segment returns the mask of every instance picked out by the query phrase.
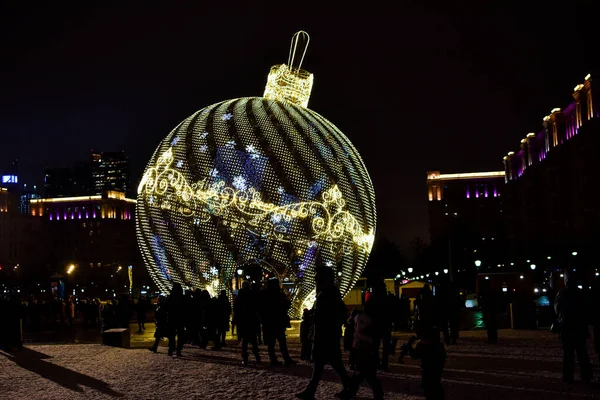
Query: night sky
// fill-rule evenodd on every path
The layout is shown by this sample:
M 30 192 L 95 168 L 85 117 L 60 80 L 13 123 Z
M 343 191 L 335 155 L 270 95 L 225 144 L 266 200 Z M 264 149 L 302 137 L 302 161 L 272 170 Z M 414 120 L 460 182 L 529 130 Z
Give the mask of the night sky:
M 378 234 L 387 236 L 405 248 L 416 235 L 428 240 L 425 171 L 462 172 L 503 169 L 502 158 L 509 150 L 517 150 L 521 137 L 540 130 L 542 119 L 554 106 L 563 108 L 570 103 L 573 86 L 582 82 L 585 75 L 599 68 L 598 14 L 589 1 L 539 2 L 540 6 L 522 5 L 534 2 L 448 1 L 397 1 L 393 7 L 363 1 L 360 8 L 352 8 L 349 1 L 334 6 L 327 2 L 255 2 L 235 7 L 229 2 L 161 2 L 105 2 L 100 6 L 53 1 L 44 6 L 0 10 L 0 40 L 3 46 L 0 67 L 0 169 L 17 157 L 23 183 L 42 185 L 45 166 L 71 166 L 78 160 L 88 160 L 90 149 L 101 151 L 126 151 L 132 163 L 132 182 L 136 187 L 143 168 L 157 145 L 179 122 L 197 110 L 224 99 L 262 95 L 270 66 L 287 61 L 290 35 L 303 28 L 312 38 L 303 67 L 316 75 L 309 107 L 332 121 L 349 137 L 361 154 L 375 184 L 378 210 Z

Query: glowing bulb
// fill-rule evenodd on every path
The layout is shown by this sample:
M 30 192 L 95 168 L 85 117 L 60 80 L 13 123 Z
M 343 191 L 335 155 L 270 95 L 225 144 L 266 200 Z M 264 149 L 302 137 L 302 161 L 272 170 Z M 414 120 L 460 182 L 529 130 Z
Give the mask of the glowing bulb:
M 536 265 L 535 264 L 531 264 L 530 267 L 531 270 L 535 270 L 536 269 Z
M 476 267 L 480 267 L 482 263 L 482 261 L 480 260 L 475 260 L 474 264 L 475 264 Z
M 444 269 L 443 271 L 445 275 L 446 274 L 448 273 L 448 269 Z
M 412 273 L 413 272 L 413 268 L 411 267 L 410 267 L 406 270 L 408 270 L 408 273 Z

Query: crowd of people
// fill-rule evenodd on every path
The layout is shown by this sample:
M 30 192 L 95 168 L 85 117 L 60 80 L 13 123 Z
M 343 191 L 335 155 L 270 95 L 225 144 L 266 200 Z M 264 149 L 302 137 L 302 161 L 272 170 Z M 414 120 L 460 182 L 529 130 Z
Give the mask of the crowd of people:
M 363 379 L 369 384 L 376 400 L 383 398 L 383 388 L 377 377 L 377 371 L 388 371 L 388 358 L 395 353 L 396 343 L 392 331 L 402 329 L 415 332 L 408 343 L 401 345 L 400 363 L 405 353 L 421 360 L 422 384 L 426 399 L 443 399 L 444 395 L 441 380 L 446 358 L 446 346 L 456 345 L 459 338 L 460 315 L 464 302 L 456 288 L 448 284 L 431 287 L 425 284 L 414 301 L 414 318 L 411 318 L 410 301 L 406 296 L 391 296 L 382 280 L 372 282 L 362 310 L 356 309 L 349 312 L 336 285 L 332 268 L 322 266 L 317 268 L 315 278 L 317 296 L 313 308 L 304 310 L 300 330 L 301 350 L 299 359 L 313 363 L 313 372 L 307 388 L 296 396 L 301 399 L 313 399 L 326 364 L 330 364 L 340 377 L 342 389 L 337 396 L 343 399 L 354 398 Z M 245 281 L 231 303 L 224 290 L 214 297 L 206 290 L 184 291 L 180 284 L 174 283 L 169 296 L 159 296 L 154 313 L 156 326 L 155 341 L 150 350 L 156 353 L 161 339 L 168 338 L 168 355 L 181 357 L 184 342 L 206 349 L 211 342 L 213 351 L 226 346 L 225 336 L 229 329 L 236 333 L 241 345 L 242 365 L 248 365 L 251 350 L 256 362 L 261 362 L 258 345 L 267 345 L 270 366 L 293 366 L 298 362 L 289 355 L 285 330 L 291 326 L 289 315 L 291 303 L 277 279 L 269 279 L 263 289 L 258 284 Z M 31 330 L 38 331 L 42 317 L 51 324 L 71 327 L 77 315 L 87 327 L 99 326 L 103 330 L 119 327 L 128 327 L 135 314 L 139 333 L 145 330 L 146 317 L 152 307 L 150 301 L 141 296 L 135 303 L 127 296 L 104 303 L 94 299 L 82 299 L 76 303 L 72 297 L 39 303 L 34 297 L 23 303 L 16 294 L 0 299 L 0 315 L 5 326 L 0 331 L 0 347 L 6 351 L 21 348 L 21 321 L 25 320 Z M 589 323 L 593 325 L 596 351 L 600 353 L 600 314 L 587 312 L 586 305 L 589 301 L 578 287 L 572 272 L 565 271 L 565 287 L 553 296 L 556 320 L 552 331 L 560 335 L 564 351 L 563 378 L 565 382 L 574 382 L 575 354 L 579 362 L 582 380 L 589 383 L 592 379 L 592 370 L 586 346 L 589 336 Z M 502 310 L 501 297 L 485 282 L 480 287 L 479 300 L 488 334 L 488 343 L 495 344 L 498 340 L 497 314 Z M 592 293 L 595 304 L 600 305 L 600 278 L 596 278 Z M 343 362 L 342 351 L 348 352 L 350 376 Z
M 185 343 L 190 343 L 205 349 L 212 342 L 212 349 L 218 350 L 226 345 L 225 337 L 229 327 L 231 312 L 231 304 L 224 290 L 218 296 L 212 297 L 207 290 L 184 291 L 180 284 L 175 282 L 168 297 L 159 296 L 154 316 L 156 325 L 154 345 L 150 347 L 150 351 L 157 352 L 158 344 L 162 338 L 168 338 L 169 342 L 168 354 L 175 357 L 180 356 Z M 138 315 L 145 315 L 147 308 L 145 301 L 140 306 L 138 301 Z M 140 330 L 144 329 L 143 323 L 138 320 Z

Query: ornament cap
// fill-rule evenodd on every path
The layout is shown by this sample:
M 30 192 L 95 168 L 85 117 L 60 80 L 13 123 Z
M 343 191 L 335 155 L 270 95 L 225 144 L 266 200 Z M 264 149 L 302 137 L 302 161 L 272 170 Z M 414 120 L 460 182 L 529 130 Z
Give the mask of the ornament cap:
M 310 39 L 308 33 L 304 31 L 299 31 L 293 35 L 290 46 L 290 51 L 287 64 L 279 64 L 272 67 L 269 73 L 263 97 L 269 99 L 284 100 L 303 107 L 307 107 L 311 92 L 314 78 L 313 74 L 301 68 Z M 305 47 L 297 67 L 293 66 L 300 37 L 304 39 L 305 43 Z

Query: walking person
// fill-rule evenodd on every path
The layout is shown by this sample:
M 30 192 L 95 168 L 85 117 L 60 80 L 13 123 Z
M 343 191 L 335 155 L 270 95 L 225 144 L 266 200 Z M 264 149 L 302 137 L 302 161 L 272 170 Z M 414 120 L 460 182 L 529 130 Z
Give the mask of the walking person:
M 298 399 L 313 399 L 320 381 L 326 364 L 330 364 L 340 377 L 344 388 L 340 394 L 347 392 L 350 386 L 350 379 L 342 361 L 342 355 L 340 345 L 340 340 L 342 335 L 341 328 L 347 317 L 347 310 L 340 293 L 334 282 L 335 277 L 332 269 L 325 266 L 317 266 L 315 275 L 316 291 L 317 295 L 314 307 L 313 325 L 314 333 L 313 355 L 314 365 L 311 379 L 307 387 L 303 392 L 296 394 Z
M 372 293 L 365 305 L 370 303 L 371 312 L 374 316 L 374 345 L 376 350 L 378 370 L 388 371 L 388 362 L 391 345 L 392 332 L 392 319 L 389 311 L 390 307 L 386 290 L 385 281 L 379 280 L 372 285 Z M 379 356 L 379 348 L 382 347 L 381 358 Z
M 448 305 L 448 315 L 450 331 L 450 344 L 455 345 L 457 342 L 459 335 L 461 313 L 464 303 L 457 288 L 453 285 L 450 286 Z
M 499 307 L 498 302 L 498 298 L 492 289 L 489 281 L 485 280 L 482 284 L 480 295 L 480 301 L 483 315 L 483 319 L 486 326 L 488 339 L 488 344 L 497 344 L 498 338 L 497 316 Z
M 349 366 L 350 370 L 354 370 L 356 365 L 356 354 L 354 346 L 355 332 L 355 318 L 359 313 L 359 309 L 353 309 L 350 316 L 344 325 L 344 335 L 343 339 L 344 347 L 344 351 L 349 352 Z
M 144 296 L 142 296 L 138 299 L 138 303 L 136 305 L 136 314 L 138 321 L 138 332 L 142 332 L 145 328 L 145 322 L 147 310 L 147 304 L 146 300 Z
M 312 355 L 311 357 L 313 343 L 312 336 L 312 328 L 313 324 L 312 311 L 305 308 L 303 312 L 302 320 L 300 326 L 300 330 L 301 350 L 300 359 L 304 361 L 312 361 Z
M 447 355 L 443 342 L 442 342 L 439 328 L 435 327 L 425 327 L 418 347 L 418 353 L 421 358 L 422 380 L 421 384 L 425 395 L 425 400 L 444 400 L 444 393 L 441 381 Z
M 279 342 L 280 350 L 286 366 L 293 365 L 298 363 L 290 357 L 286 339 L 286 328 L 290 326 L 290 320 L 288 314 L 291 304 L 285 295 L 281 290 L 279 279 L 273 278 L 267 282 L 267 287 L 261 294 L 261 299 L 260 314 L 263 330 L 263 336 L 268 348 L 269 357 L 271 366 L 277 366 L 281 364 L 275 353 L 275 347 L 276 341 Z
M 171 336 L 168 330 L 169 328 L 167 317 L 167 311 L 165 305 L 165 300 L 166 300 L 164 296 L 159 296 L 157 305 L 154 316 L 155 320 L 155 327 L 156 327 L 154 335 L 155 340 L 153 346 L 150 347 L 149 350 L 156 353 L 159 343 L 162 338 Z
M 382 400 L 384 396 L 383 388 L 380 382 L 377 378 L 378 360 L 378 348 L 375 346 L 378 335 L 376 321 L 373 320 L 379 315 L 379 310 L 373 309 L 374 302 L 366 302 L 364 312 L 355 314 L 353 326 L 355 332 L 353 336 L 353 347 L 356 366 L 355 371 L 352 377 L 351 386 L 347 391 L 339 396 L 343 399 L 351 399 L 356 395 L 363 380 L 366 380 L 373 392 L 374 400 Z
M 217 336 L 216 340 L 220 342 L 220 346 L 226 346 L 226 334 L 229 329 L 229 325 L 231 313 L 231 304 L 225 290 L 222 290 L 219 295 L 218 300 L 219 304 L 219 308 L 217 332 Z
M 252 352 L 257 362 L 261 361 L 258 349 L 256 330 L 258 316 L 255 298 L 251 291 L 249 282 L 243 281 L 242 287 L 239 291 L 234 304 L 235 325 L 237 326 L 238 336 L 242 341 L 242 355 L 243 365 L 247 365 L 249 356 L 248 351 L 248 345 L 252 345 Z
M 66 310 L 69 328 L 73 328 L 73 324 L 75 316 L 75 305 L 72 297 L 69 297 L 68 301 L 66 305 Z
M 169 296 L 166 301 L 167 318 L 169 326 L 169 346 L 168 355 L 173 357 L 176 350 L 176 357 L 181 357 L 185 336 L 185 330 L 183 310 L 184 304 L 184 295 L 182 287 L 180 283 L 174 283 Z M 177 343 L 175 340 L 177 335 Z
M 589 383 L 592 379 L 592 370 L 589 359 L 586 346 L 586 341 L 589 336 L 588 324 L 587 320 L 584 297 L 582 291 L 578 290 L 574 274 L 569 271 L 565 271 L 564 276 L 565 288 L 559 291 L 556 297 L 554 307 L 558 320 L 560 337 L 563 347 L 563 382 L 573 383 L 574 379 L 574 354 L 576 352 L 580 368 L 582 380 Z

